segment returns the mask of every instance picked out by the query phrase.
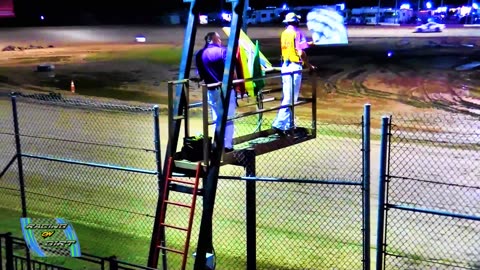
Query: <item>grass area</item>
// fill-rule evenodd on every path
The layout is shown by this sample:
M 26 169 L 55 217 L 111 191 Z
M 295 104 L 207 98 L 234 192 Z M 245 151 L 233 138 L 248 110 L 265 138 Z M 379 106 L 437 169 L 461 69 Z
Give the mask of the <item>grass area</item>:
M 178 66 L 182 55 L 182 47 L 178 46 L 166 45 L 162 45 L 154 48 L 139 49 L 135 49 L 127 51 L 101 52 L 89 55 L 86 59 L 88 61 L 101 61 L 124 60 L 134 60 L 147 61 L 155 63 Z
M 86 225 L 79 222 L 72 221 L 72 223 L 79 239 L 81 246 L 81 252 L 90 254 L 101 257 L 108 257 L 114 255 L 125 260 L 145 264 L 145 254 L 148 254 L 148 238 L 137 236 L 133 237 L 130 235 L 112 231 L 107 228 L 100 228 Z M 17 210 L 19 206 L 7 209 L 0 206 L 0 215 L 3 217 L 0 220 L 0 233 L 10 232 L 17 237 L 23 238 L 20 225 L 21 211 Z M 34 259 L 45 262 L 66 267 L 66 268 L 87 270 L 94 269 L 101 269 L 93 263 L 83 261 L 73 258 L 63 257 L 41 258 L 33 257 Z M 33 218 L 53 218 L 54 216 L 32 211 L 28 211 L 28 217 Z M 23 250 L 16 250 L 16 254 L 24 256 Z M 121 249 L 117 247 L 119 243 L 125 243 Z
M 361 261 L 361 249 L 360 224 L 342 224 L 339 229 L 331 226 L 338 221 L 338 216 L 329 216 L 337 206 L 343 207 L 352 203 L 348 200 L 338 200 L 336 205 L 326 201 L 328 197 L 315 202 L 294 196 L 277 197 L 274 192 L 269 192 L 271 184 L 258 187 L 263 194 L 259 194 L 258 215 L 257 219 L 258 227 L 258 257 L 263 269 L 291 269 L 297 267 L 323 268 L 327 266 L 334 266 L 338 269 L 360 269 Z M 49 210 L 45 205 L 43 208 L 33 207 L 36 211 L 29 210 L 29 217 L 46 217 L 63 216 L 72 222 L 78 235 L 83 252 L 103 256 L 115 255 L 123 260 L 139 263 L 145 263 L 149 243 L 148 237 L 138 234 L 134 227 L 137 222 L 133 217 L 129 224 L 116 224 L 114 220 L 107 219 L 113 212 L 92 207 L 87 211 L 96 212 L 97 225 L 83 223 L 85 218 L 74 213 L 86 211 L 80 204 L 68 205 L 69 211 L 51 212 L 52 204 Z M 244 255 L 245 245 L 244 197 L 243 182 L 225 182 L 220 183 L 214 222 L 214 242 L 220 269 L 242 269 L 245 263 Z M 20 211 L 11 210 L 18 207 L 0 208 L 1 217 L 7 217 L 0 222 L 0 228 L 20 236 L 19 219 Z M 76 269 L 93 269 L 76 263 L 74 259 L 54 258 L 47 261 Z M 181 248 L 183 236 L 167 230 L 167 244 L 173 248 Z M 186 217 L 172 208 L 167 215 L 167 222 L 180 226 Z M 195 219 L 190 255 L 194 250 L 198 236 L 199 217 Z M 18 202 L 18 196 L 1 196 L 0 203 L 5 207 L 5 200 Z M 173 268 L 179 264 L 179 256 L 171 255 L 169 261 Z M 27 194 L 27 200 L 36 203 L 43 200 Z M 357 215 L 356 211 L 350 207 L 350 217 Z M 284 210 L 276 209 L 279 203 L 284 203 Z M 297 205 L 301 201 L 309 201 L 313 204 Z M 298 188 L 289 184 L 288 191 Z M 320 230 L 320 220 L 325 228 Z M 197 207 L 197 213 L 200 213 L 201 207 Z M 190 267 L 194 260 L 189 259 Z M 125 233 L 119 231 L 121 226 Z M 172 200 L 178 201 L 175 195 Z

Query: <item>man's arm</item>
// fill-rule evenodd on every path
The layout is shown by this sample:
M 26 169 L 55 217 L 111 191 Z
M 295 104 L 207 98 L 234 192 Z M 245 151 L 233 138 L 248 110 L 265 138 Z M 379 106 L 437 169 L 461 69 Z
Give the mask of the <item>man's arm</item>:
M 307 53 L 306 55 L 305 49 L 311 46 L 310 42 L 307 42 L 307 40 L 305 36 L 302 31 L 298 31 L 297 34 L 298 41 L 297 52 L 301 59 L 304 64 L 311 69 L 314 69 L 315 67 L 309 63 Z
M 202 59 L 203 49 L 200 49 L 195 55 L 194 60 L 195 58 L 195 63 L 197 74 L 199 77 L 199 81 L 205 80 L 204 79 L 204 71 Z
M 304 65 L 311 69 L 314 69 L 315 67 L 309 63 L 307 54 L 306 53 L 304 50 L 301 50 L 300 53 L 301 58 L 303 62 L 304 63 L 306 64 Z

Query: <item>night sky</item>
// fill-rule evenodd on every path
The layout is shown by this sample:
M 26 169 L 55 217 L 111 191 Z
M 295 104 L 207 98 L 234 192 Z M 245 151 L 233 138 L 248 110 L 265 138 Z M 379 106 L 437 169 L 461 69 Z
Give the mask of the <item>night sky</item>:
M 184 4 L 182 0 L 127 0 L 123 1 L 87 0 L 14 0 L 16 17 L 14 20 L 18 23 L 55 25 L 82 24 L 123 23 L 153 23 L 158 20 L 158 16 L 170 11 L 188 8 L 188 4 Z M 266 0 L 250 0 L 250 6 L 253 8 L 262 8 L 268 6 L 281 6 L 285 3 L 289 5 L 326 5 L 340 3 L 345 3 L 348 8 L 367 6 L 374 6 L 378 5 L 378 0 Z M 230 5 L 225 3 L 222 5 L 220 0 L 208 0 L 211 4 L 205 12 L 213 11 L 222 8 L 229 9 Z M 457 5 L 466 4 L 470 0 L 444 0 L 445 4 Z M 395 0 L 381 0 L 381 6 L 392 7 L 395 5 Z M 409 0 L 412 7 L 417 6 L 418 0 Z M 431 0 L 435 5 L 439 5 L 442 0 Z M 408 0 L 398 0 L 398 4 L 409 2 Z M 45 19 L 43 22 L 39 19 L 42 14 Z M 0 19 L 0 25 L 5 22 L 5 19 Z

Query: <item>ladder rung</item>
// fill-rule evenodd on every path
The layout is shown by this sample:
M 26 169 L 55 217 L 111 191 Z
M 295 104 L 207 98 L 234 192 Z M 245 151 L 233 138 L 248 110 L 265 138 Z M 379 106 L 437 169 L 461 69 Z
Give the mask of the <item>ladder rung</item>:
M 167 227 L 176 229 L 184 231 L 188 231 L 188 229 L 186 228 L 184 228 L 176 226 L 163 223 L 161 223 L 161 225 Z
M 168 189 L 169 187 L 169 190 L 173 191 L 187 194 L 191 194 L 193 195 L 194 191 L 193 193 L 194 188 L 192 187 L 182 185 L 173 183 L 170 183 Z M 203 189 L 197 189 L 197 196 L 203 196 Z
M 276 99 L 273 97 L 267 97 L 269 98 L 265 98 L 261 101 L 264 102 L 268 102 L 273 101 Z
M 178 116 L 174 116 L 173 119 L 174 120 L 181 120 L 186 118 L 182 115 Z
M 195 185 L 195 183 L 190 181 L 181 180 L 179 179 L 169 178 L 170 181 L 175 182 L 186 184 L 193 185 Z
M 170 204 L 174 205 L 188 208 L 192 208 L 192 206 L 190 205 L 185 204 L 176 202 L 166 201 L 164 202 Z
M 161 246 L 158 246 L 159 249 L 161 249 L 169 251 L 180 254 L 184 254 L 184 252 L 179 250 L 169 248 Z

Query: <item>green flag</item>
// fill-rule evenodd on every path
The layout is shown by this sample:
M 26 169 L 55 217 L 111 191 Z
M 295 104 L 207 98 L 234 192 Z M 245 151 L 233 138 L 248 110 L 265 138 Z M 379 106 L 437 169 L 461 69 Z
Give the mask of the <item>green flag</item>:
M 252 74 L 253 78 L 260 78 L 265 76 L 265 74 L 263 70 L 262 71 L 262 66 L 260 60 L 260 52 L 258 40 L 256 41 L 256 45 L 255 52 L 253 62 L 253 70 Z M 265 81 L 263 80 L 258 80 L 254 82 L 254 95 L 257 96 L 259 91 L 262 90 L 265 85 Z

